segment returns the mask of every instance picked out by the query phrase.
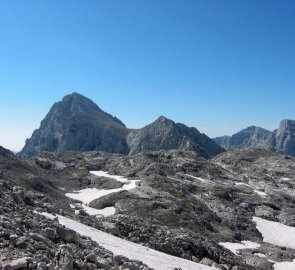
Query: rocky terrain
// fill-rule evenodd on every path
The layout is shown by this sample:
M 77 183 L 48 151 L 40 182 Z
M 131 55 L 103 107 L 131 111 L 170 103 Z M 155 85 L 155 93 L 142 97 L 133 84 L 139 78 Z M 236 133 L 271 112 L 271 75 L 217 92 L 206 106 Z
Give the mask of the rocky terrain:
M 255 148 L 260 148 L 272 151 L 281 154 L 295 156 L 295 120 L 282 120 L 280 124 L 278 129 L 272 132 L 259 127 L 252 126 L 245 129 L 231 136 L 225 136 L 214 138 L 214 141 L 221 146 L 227 149 L 236 150 Z
M 148 269 L 139 262 L 126 259 L 128 263 L 135 264 L 134 268 L 122 266 L 122 261 L 117 262 L 116 256 L 107 250 L 102 256 L 100 248 L 96 243 L 94 262 L 87 259 L 88 254 L 74 255 L 84 248 L 76 243 L 69 243 L 56 234 L 50 241 L 50 247 L 36 251 L 29 245 L 24 248 L 13 243 L 24 235 L 27 244 L 38 245 L 32 233 L 47 237 L 44 231 L 51 229 L 57 232 L 60 226 L 56 220 L 48 221 L 33 211 L 44 212 L 65 216 L 119 237 L 174 256 L 220 269 L 273 269 L 275 263 L 294 260 L 295 248 L 265 241 L 257 227 L 254 217 L 283 224 L 291 228 L 295 227 L 295 197 L 294 193 L 295 165 L 294 158 L 287 156 L 277 155 L 267 151 L 254 149 L 223 153 L 210 160 L 202 158 L 192 151 L 149 151 L 127 156 L 102 152 L 67 152 L 57 153 L 44 152 L 29 160 L 22 160 L 5 149 L 1 149 L 0 176 L 3 186 L 1 196 L 2 200 L 1 227 L 11 230 L 2 236 L 3 250 L 3 264 L 15 259 L 30 257 L 26 261 L 33 269 L 44 263 L 48 265 L 38 269 L 51 269 L 63 263 L 49 250 L 60 250 L 66 245 L 73 257 L 70 261 L 74 269 L 92 269 L 82 265 L 86 263 L 98 266 L 101 261 L 101 256 L 106 259 L 104 269 Z M 90 200 L 89 204 L 84 206 L 76 200 L 71 199 L 68 194 L 79 194 L 76 190 L 84 190 L 85 194 L 103 190 L 104 194 Z M 128 181 L 136 181 L 136 187 L 127 190 L 128 182 L 121 182 L 123 176 Z M 32 220 L 36 227 L 28 228 L 21 221 Z M 94 211 L 114 209 L 114 213 L 98 214 Z M 243 247 L 239 252 L 234 251 L 230 242 Z M 95 244 L 88 239 L 77 236 L 89 243 L 89 247 Z M 251 241 L 248 249 L 242 245 Z M 39 254 L 47 254 L 47 260 Z M 100 172 L 95 174 L 91 171 Z
M 29 158 L 43 151 L 55 152 L 70 151 L 91 151 L 98 150 L 112 153 L 129 154 L 134 154 L 146 150 L 175 149 L 189 151 L 193 151 L 199 155 L 208 158 L 212 157 L 224 151 L 225 150 L 204 134 L 202 134 L 195 128 L 190 128 L 182 124 L 174 122 L 164 117 L 160 117 L 153 123 L 141 129 L 135 130 L 128 129 L 119 119 L 103 111 L 91 100 L 77 93 L 73 93 L 64 97 L 60 102 L 54 104 L 45 118 L 41 123 L 40 128 L 35 130 L 31 138 L 26 140 L 26 144 L 22 150 L 18 155 L 25 158 Z

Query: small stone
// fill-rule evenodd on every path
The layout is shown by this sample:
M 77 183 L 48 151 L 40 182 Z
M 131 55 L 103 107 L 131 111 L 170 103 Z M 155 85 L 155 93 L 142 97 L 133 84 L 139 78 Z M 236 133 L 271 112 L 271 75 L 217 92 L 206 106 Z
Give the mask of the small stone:
M 26 241 L 27 241 L 27 238 L 24 236 L 21 237 L 16 240 L 15 246 L 24 246 Z

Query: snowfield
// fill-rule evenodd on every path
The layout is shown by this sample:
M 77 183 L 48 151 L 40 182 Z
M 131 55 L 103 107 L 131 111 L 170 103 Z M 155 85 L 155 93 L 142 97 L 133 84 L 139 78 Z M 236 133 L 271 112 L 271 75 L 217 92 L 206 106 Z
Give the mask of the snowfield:
M 283 262 L 274 264 L 274 270 L 294 270 L 295 268 L 295 260 L 294 258 L 293 262 Z
M 106 172 L 102 171 L 91 171 L 89 172 L 97 176 L 101 176 L 109 178 L 113 178 L 120 182 L 124 183 L 123 187 L 115 189 L 111 189 L 107 190 L 106 189 L 88 188 L 65 194 L 68 197 L 82 202 L 81 206 L 82 206 L 86 213 L 90 215 L 97 215 L 110 216 L 114 214 L 115 212 L 115 208 L 113 207 L 108 207 L 104 209 L 99 210 L 94 208 L 89 207 L 88 204 L 94 200 L 103 196 L 118 192 L 125 190 L 130 190 L 136 187 L 136 183 L 140 181 L 141 180 L 129 180 L 125 178 L 122 176 L 110 175 Z
M 265 192 L 257 190 L 255 190 L 253 191 L 262 197 L 266 197 L 267 195 Z
M 259 248 L 260 246 L 260 244 L 254 242 L 248 241 L 242 241 L 241 243 L 237 243 L 225 242 L 218 243 L 227 249 L 233 252 L 234 254 L 239 255 L 239 250 L 246 249 L 252 249 Z
M 279 246 L 284 247 L 295 249 L 295 227 L 291 227 L 280 223 L 278 222 L 271 221 L 257 217 L 253 217 L 253 221 L 257 224 L 257 229 L 259 230 L 263 237 L 263 241 L 272 244 Z
M 115 175 L 111 175 L 107 172 L 103 171 L 90 171 L 91 174 L 102 177 L 113 178 L 120 182 L 127 183 L 125 182 L 129 182 L 129 180 L 122 176 Z
M 149 266 L 157 270 L 173 270 L 176 268 L 181 268 L 184 270 L 212 270 L 217 268 L 210 267 L 187 260 L 166 254 L 149 248 L 114 236 L 106 233 L 85 225 L 72 219 L 67 218 L 63 216 L 57 215 L 60 224 L 64 225 L 66 227 L 75 231 L 79 234 L 89 237 L 100 245 L 118 255 L 122 255 L 131 259 L 138 260 L 143 262 Z M 51 219 L 57 218 L 50 214 L 46 213 L 37 213 Z

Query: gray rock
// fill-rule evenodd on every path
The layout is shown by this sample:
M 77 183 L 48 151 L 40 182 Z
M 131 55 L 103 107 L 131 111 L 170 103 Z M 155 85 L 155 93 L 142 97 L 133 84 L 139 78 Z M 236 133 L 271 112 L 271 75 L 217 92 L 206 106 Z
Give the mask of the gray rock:
M 102 111 L 96 104 L 89 99 L 77 93 L 73 93 L 64 97 L 60 102 L 54 104 L 45 118 L 41 123 L 40 128 L 34 131 L 32 137 L 26 140 L 26 143 L 19 155 L 28 158 L 42 151 L 59 152 L 67 150 L 87 151 L 98 150 L 119 153 L 128 153 L 128 148 L 125 139 L 127 130 L 124 124 L 115 117 Z M 46 162 L 41 164 L 45 169 L 50 169 L 50 165 Z
M 176 149 L 186 151 L 192 151 L 203 157 L 208 158 L 212 157 L 224 151 L 224 149 L 219 146 L 212 140 L 204 134 L 200 133 L 196 128 L 190 128 L 182 124 L 173 122 L 173 121 L 161 116 L 153 123 L 141 129 L 131 131 L 127 137 L 127 143 L 130 149 L 129 155 L 135 154 L 145 150 L 150 150 L 155 151 L 163 149 L 167 150 L 172 149 Z
M 251 255 L 247 255 L 243 257 L 247 264 L 251 266 L 255 267 L 255 269 L 269 270 L 273 269 L 273 263 L 269 262 L 266 258 L 262 258 L 257 256 Z
M 63 227 L 57 227 L 57 236 L 66 241 L 66 242 L 73 243 L 77 243 L 79 239 L 79 238 L 76 232 L 70 229 Z
M 226 148 L 229 148 L 235 150 L 245 149 L 252 148 L 263 148 L 267 149 L 269 148 L 268 143 L 270 136 L 271 138 L 272 132 L 269 131 L 259 127 L 253 126 L 251 126 L 231 136 L 225 136 L 214 138 L 215 142 L 222 146 Z
M 272 150 L 278 153 L 293 156 L 295 156 L 295 120 L 282 120 L 278 129 L 274 131 L 272 137 L 269 142 L 270 144 L 270 150 Z
M 0 269 L 6 270 L 10 270 L 23 269 L 27 269 L 28 263 L 30 259 L 29 257 L 25 257 L 17 259 L 10 261 L 12 262 L 2 264 L 2 268 Z

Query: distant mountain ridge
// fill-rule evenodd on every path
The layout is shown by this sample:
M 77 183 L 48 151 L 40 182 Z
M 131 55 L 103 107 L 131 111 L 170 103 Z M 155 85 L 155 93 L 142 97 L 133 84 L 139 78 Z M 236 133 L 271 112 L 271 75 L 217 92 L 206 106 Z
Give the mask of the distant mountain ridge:
M 127 143 L 130 149 L 130 154 L 134 154 L 146 150 L 153 150 L 155 151 L 163 149 L 176 149 L 186 151 L 193 151 L 206 158 L 210 158 L 224 151 L 222 148 L 217 146 L 217 144 L 207 136 L 199 132 L 196 128 L 190 127 L 180 123 L 176 123 L 173 121 L 162 116 L 160 116 L 156 121 L 139 130 L 132 130 L 127 136 Z
M 216 143 L 223 147 L 227 149 L 238 150 L 253 148 L 261 148 L 265 149 L 270 150 L 277 153 L 286 155 L 295 156 L 295 120 L 282 120 L 280 124 L 278 129 L 272 132 L 262 128 L 254 126 L 249 127 L 238 132 L 231 136 L 226 136 L 218 137 L 213 139 Z
M 75 92 L 64 97 L 61 101 L 54 104 L 44 119 L 41 123 L 40 128 L 35 130 L 30 139 L 27 139 L 24 147 L 18 155 L 22 157 L 29 158 L 43 151 L 53 152 L 74 151 L 101 151 L 124 154 L 133 154 L 148 150 L 152 151 L 165 149 L 166 150 L 171 149 L 193 151 L 199 155 L 206 158 L 210 158 L 224 151 L 225 150 L 204 134 L 202 134 L 195 128 L 190 128 L 183 124 L 177 123 L 162 116 L 158 118 L 155 122 L 141 129 L 135 130 L 128 129 L 119 119 L 103 111 L 91 100 Z

